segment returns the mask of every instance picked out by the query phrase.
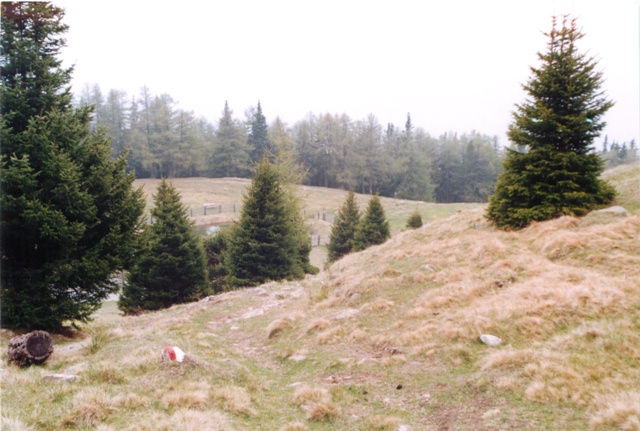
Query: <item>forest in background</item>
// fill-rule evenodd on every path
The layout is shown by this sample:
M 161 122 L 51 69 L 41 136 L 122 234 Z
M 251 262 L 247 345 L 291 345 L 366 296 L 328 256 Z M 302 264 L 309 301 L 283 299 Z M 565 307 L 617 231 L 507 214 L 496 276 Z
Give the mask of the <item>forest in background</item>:
M 229 105 L 225 104 L 215 124 L 178 107 L 177 102 L 168 94 L 155 95 L 146 87 L 142 87 L 138 96 L 131 96 L 121 90 L 110 90 L 104 95 L 98 84 L 83 87 L 75 101 L 78 106 L 95 105 L 92 127 L 104 126 L 112 140 L 112 152 L 114 156 L 128 150 L 127 162 L 138 178 L 221 177 L 249 178 L 259 155 L 266 149 L 273 153 L 284 150 L 293 152 L 295 159 L 307 170 L 304 185 L 355 190 L 360 193 L 377 193 L 382 196 L 441 203 L 466 202 L 485 202 L 493 192 L 496 180 L 501 171 L 504 151 L 496 136 L 489 136 L 476 131 L 460 134 L 452 132 L 434 138 L 422 128 L 413 126 L 409 113 L 404 125 L 381 124 L 372 113 L 364 119 L 354 120 L 346 114 L 312 113 L 290 126 L 277 117 L 268 123 L 259 103 L 244 110 L 244 118 L 238 119 Z M 609 168 L 637 160 L 636 142 L 610 142 L 606 136 L 600 153 Z

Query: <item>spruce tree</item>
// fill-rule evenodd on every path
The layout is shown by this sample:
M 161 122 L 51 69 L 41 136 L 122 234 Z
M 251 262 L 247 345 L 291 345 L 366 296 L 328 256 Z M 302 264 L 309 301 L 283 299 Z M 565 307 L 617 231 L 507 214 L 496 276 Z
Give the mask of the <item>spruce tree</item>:
M 501 228 L 521 228 L 533 221 L 540 221 L 563 215 L 582 215 L 594 208 L 607 203 L 613 199 L 616 190 L 598 178 L 604 167 L 602 161 L 593 148 L 593 142 L 605 125 L 602 117 L 613 104 L 605 97 L 600 89 L 603 81 L 602 73 L 595 70 L 597 63 L 593 58 L 578 52 L 577 43 L 583 36 L 574 19 L 564 17 L 560 26 L 554 16 L 552 29 L 548 35 L 547 52 L 537 54 L 542 66 L 531 69 L 533 75 L 523 88 L 530 95 L 525 103 L 518 105 L 508 132 L 508 137 L 516 150 L 508 150 L 503 166 L 504 170 L 495 187 L 495 195 L 490 197 L 487 218 Z
M 124 288 L 118 306 L 126 313 L 134 313 L 144 310 L 155 310 L 198 299 L 202 294 L 206 281 L 206 271 L 204 253 L 201 243 L 192 230 L 192 224 L 186 216 L 187 208 L 180 202 L 180 196 L 172 184 L 163 179 L 160 184 L 154 197 L 154 207 L 151 212 L 154 223 L 146 226 L 144 235 L 145 245 L 138 260 L 131 270 L 128 279 L 128 283 Z
M 355 193 L 351 190 L 348 194 L 342 207 L 336 215 L 334 223 L 331 230 L 330 239 L 328 246 L 328 262 L 330 263 L 339 259 L 343 256 L 352 252 L 355 247 L 354 241 L 356 232 L 360 219 L 360 212 L 355 199 Z
M 2 327 L 57 330 L 66 322 L 73 324 L 90 320 L 91 315 L 117 287 L 110 279 L 112 272 L 125 268 L 131 262 L 136 238 L 134 232 L 139 228 L 144 205 L 142 191 L 132 189 L 133 175 L 128 175 L 125 154 L 112 159 L 109 139 L 102 131 L 92 132 L 90 126 L 92 107 L 73 109 L 70 83 L 72 68 L 63 68 L 58 56 L 65 42 L 61 36 L 69 28 L 61 22 L 65 11 L 49 3 L 37 2 L 2 2 L 0 52 L 2 84 L 0 88 L 0 139 L 1 143 L 0 202 L 2 217 L 0 221 L 1 257 Z
M 257 285 L 270 280 L 279 280 L 287 278 L 301 278 L 305 271 L 304 265 L 310 251 L 309 239 L 301 240 L 300 215 L 292 213 L 291 199 L 282 183 L 282 177 L 277 169 L 265 157 L 256 167 L 252 181 L 244 200 L 241 217 L 228 241 L 225 261 L 228 283 L 234 287 Z
M 357 228 L 354 239 L 355 251 L 363 250 L 373 245 L 381 244 L 390 238 L 390 228 L 389 223 L 385 216 L 384 209 L 381 203 L 378 195 L 374 195 L 369 201 L 367 209 L 360 221 Z
M 253 116 L 250 127 L 250 131 L 248 137 L 248 145 L 252 163 L 256 164 L 265 156 L 273 160 L 274 154 L 276 150 L 270 141 L 268 134 L 268 128 L 265 116 L 264 117 L 260 102 L 258 102 L 257 108 Z
M 407 228 L 411 229 L 415 229 L 419 228 L 423 226 L 423 222 L 421 214 L 416 209 L 410 216 L 407 221 L 406 226 Z

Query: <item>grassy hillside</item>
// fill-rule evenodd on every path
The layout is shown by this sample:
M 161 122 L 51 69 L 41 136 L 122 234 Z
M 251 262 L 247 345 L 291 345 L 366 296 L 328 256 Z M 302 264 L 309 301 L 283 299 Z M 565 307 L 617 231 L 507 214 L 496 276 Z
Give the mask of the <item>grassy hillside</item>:
M 2 351 L 2 408 L 3 430 L 288 430 L 582 430 L 640 430 L 640 218 L 637 213 L 626 217 L 596 213 L 583 218 L 563 217 L 516 232 L 499 232 L 483 220 L 483 208 L 470 208 L 436 220 L 415 231 L 397 232 L 387 243 L 344 258 L 321 273 L 298 282 L 277 283 L 236 291 L 136 317 L 121 317 L 113 303 L 107 303 L 81 339 L 58 338 L 54 354 L 44 366 L 21 370 L 6 366 L 6 351 Z M 161 362 L 160 351 L 166 346 L 180 346 L 190 358 L 184 364 Z M 77 381 L 63 382 L 46 379 L 52 372 L 79 375 Z M 481 334 L 493 334 L 504 342 L 492 348 L 478 341 Z M 1 333 L 5 347 L 11 334 Z M 622 193 L 619 204 L 628 206 Z
M 634 164 L 622 165 L 604 172 L 602 176 L 606 180 L 615 186 L 618 193 L 617 199 L 617 203 L 624 206 L 627 210 L 640 215 L 640 161 Z
M 231 223 L 239 218 L 245 189 L 250 185 L 250 179 L 228 178 L 182 178 L 171 180 L 181 196 L 183 203 L 192 210 L 192 219 L 196 226 L 218 225 Z M 300 186 L 298 192 L 304 204 L 303 210 L 306 217 L 306 223 L 314 245 L 311 257 L 311 263 L 321 268 L 326 260 L 327 253 L 325 245 L 329 239 L 332 223 L 337 212 L 341 207 L 347 195 L 346 191 L 336 189 Z M 416 210 L 420 212 L 424 223 L 447 217 L 460 210 L 480 207 L 483 205 L 462 203 L 450 204 L 439 204 L 388 198 L 382 197 L 381 201 L 393 232 L 401 231 L 405 227 L 408 217 Z M 147 200 L 147 211 L 151 209 L 153 202 L 152 197 L 160 180 L 152 179 L 142 179 L 135 182 L 135 187 L 143 187 Z M 366 209 L 370 195 L 356 194 L 356 200 L 362 212 Z M 203 207 L 206 204 L 223 205 L 220 212 L 215 208 L 208 210 L 205 216 Z M 316 247 L 319 241 L 321 247 Z

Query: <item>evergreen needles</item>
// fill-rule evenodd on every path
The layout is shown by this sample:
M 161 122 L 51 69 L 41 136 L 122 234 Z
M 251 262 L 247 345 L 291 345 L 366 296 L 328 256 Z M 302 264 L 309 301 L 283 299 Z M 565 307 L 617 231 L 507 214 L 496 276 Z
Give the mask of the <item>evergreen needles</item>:
M 142 191 L 131 188 L 135 177 L 127 172 L 126 153 L 111 157 L 110 139 L 102 132 L 90 132 L 91 107 L 73 109 L 71 102 L 70 84 L 72 68 L 64 69 L 57 57 L 65 42 L 61 36 L 68 28 L 60 22 L 65 12 L 48 2 L 2 2 L 1 43 L 2 84 L 0 88 L 0 136 L 1 146 L 0 203 L 3 218 L 0 223 L 2 279 L 2 327 L 56 330 L 65 322 L 86 322 L 107 296 L 118 288 L 110 280 L 111 273 L 126 267 L 133 258 L 135 231 L 139 228 L 144 205 Z
M 598 178 L 603 169 L 603 163 L 592 147 L 593 140 L 605 126 L 602 116 L 614 104 L 605 98 L 600 89 L 603 74 L 595 71 L 596 61 L 578 52 L 576 43 L 583 37 L 574 20 L 564 17 L 560 27 L 554 17 L 552 31 L 548 35 L 548 52 L 537 55 L 542 63 L 541 68 L 532 68 L 533 77 L 523 87 L 530 99 L 518 106 L 507 135 L 519 151 L 509 150 L 503 165 L 504 171 L 497 181 L 494 196 L 490 197 L 487 218 L 501 228 L 521 228 L 533 221 L 540 221 L 563 215 L 583 215 L 593 208 L 611 202 L 615 193 L 613 188 Z
M 185 206 L 180 202 L 180 196 L 173 185 L 163 180 L 160 184 L 154 198 L 155 206 L 151 213 L 155 222 L 147 226 L 143 235 L 143 249 L 136 264 L 132 269 L 119 303 L 119 308 L 128 313 L 134 313 L 143 310 L 154 310 L 197 299 L 202 293 L 206 279 L 204 253 L 199 240 L 192 231 L 192 223 L 187 219 Z

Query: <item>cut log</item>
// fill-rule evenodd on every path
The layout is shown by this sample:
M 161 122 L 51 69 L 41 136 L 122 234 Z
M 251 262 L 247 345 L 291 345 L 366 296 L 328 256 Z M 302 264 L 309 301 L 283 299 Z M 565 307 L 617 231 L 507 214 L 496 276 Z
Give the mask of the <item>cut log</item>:
M 50 334 L 44 331 L 34 331 L 13 338 L 9 341 L 8 358 L 9 363 L 21 366 L 28 366 L 34 364 L 39 365 L 46 361 L 53 351 L 53 339 Z

